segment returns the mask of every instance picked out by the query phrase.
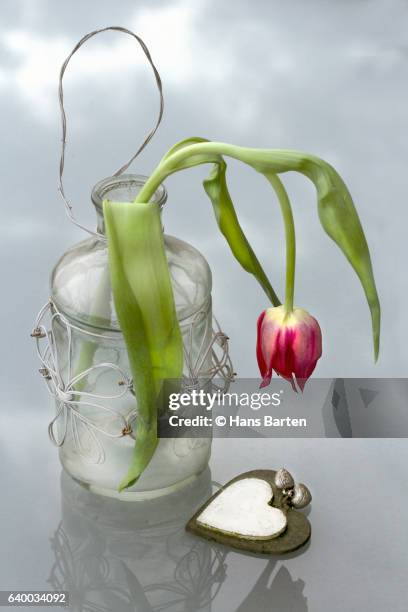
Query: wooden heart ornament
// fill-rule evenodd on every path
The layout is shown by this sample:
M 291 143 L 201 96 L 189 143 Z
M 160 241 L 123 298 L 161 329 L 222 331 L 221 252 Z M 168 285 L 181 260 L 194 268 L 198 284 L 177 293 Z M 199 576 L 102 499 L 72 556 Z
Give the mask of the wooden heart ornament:
M 284 470 L 256 470 L 239 475 L 225 485 L 201 507 L 186 525 L 186 530 L 197 535 L 238 549 L 267 554 L 278 554 L 295 550 L 307 542 L 311 534 L 311 527 L 307 518 L 292 507 L 290 500 L 295 496 L 299 486 L 308 491 L 305 486 L 292 484 L 288 489 L 279 488 L 282 475 L 289 474 Z

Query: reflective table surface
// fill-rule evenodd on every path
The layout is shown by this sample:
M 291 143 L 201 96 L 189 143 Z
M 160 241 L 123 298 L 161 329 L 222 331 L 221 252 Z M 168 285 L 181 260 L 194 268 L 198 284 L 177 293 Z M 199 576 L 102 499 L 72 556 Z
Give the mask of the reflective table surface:
M 407 572 L 408 533 L 404 520 L 408 495 L 406 470 L 408 454 L 406 440 L 342 439 L 251 439 L 215 439 L 209 469 L 181 493 L 145 502 L 122 502 L 93 495 L 61 471 L 54 448 L 47 444 L 46 434 L 35 418 L 27 417 L 19 445 L 3 434 L 0 449 L 2 486 L 1 521 L 0 590 L 32 590 L 61 589 L 69 591 L 71 611 L 181 611 L 209 610 L 222 612 L 271 610 L 327 612 L 359 610 L 406 612 L 408 599 Z M 311 487 L 314 498 L 308 515 L 312 525 L 312 540 L 304 549 L 283 557 L 265 557 L 237 552 L 185 533 L 184 525 L 196 509 L 218 486 L 241 472 L 257 468 L 276 468 L 282 465 Z

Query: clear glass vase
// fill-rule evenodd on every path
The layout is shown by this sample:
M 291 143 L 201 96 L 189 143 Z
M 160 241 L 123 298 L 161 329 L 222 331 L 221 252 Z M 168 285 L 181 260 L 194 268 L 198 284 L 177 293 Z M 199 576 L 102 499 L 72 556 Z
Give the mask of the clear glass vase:
M 42 373 L 55 397 L 57 412 L 49 427 L 50 437 L 59 448 L 61 464 L 69 474 L 95 492 L 125 499 L 149 498 L 171 492 L 193 480 L 208 464 L 211 446 L 211 438 L 161 438 L 152 460 L 135 485 L 123 492 L 118 493 L 118 484 L 128 471 L 134 450 L 133 423 L 137 416 L 136 400 L 132 393 L 130 368 L 125 344 L 116 315 L 109 278 L 107 243 L 104 234 L 102 199 L 133 201 L 146 178 L 138 175 L 123 175 L 103 180 L 92 190 L 92 200 L 97 212 L 97 234 L 69 249 L 59 260 L 52 273 L 50 302 L 41 314 L 36 329 L 39 337 L 46 337 L 49 346 L 42 354 Z M 165 247 L 169 265 L 177 314 L 183 338 L 185 358 L 183 376 L 196 384 L 201 380 L 206 381 L 214 374 L 212 359 L 214 347 L 211 300 L 211 272 L 205 259 L 194 247 L 174 237 L 165 235 Z M 168 196 L 162 185 L 153 198 L 162 208 Z M 219 332 L 215 338 L 227 356 L 227 339 Z M 49 327 L 43 321 L 48 314 Z

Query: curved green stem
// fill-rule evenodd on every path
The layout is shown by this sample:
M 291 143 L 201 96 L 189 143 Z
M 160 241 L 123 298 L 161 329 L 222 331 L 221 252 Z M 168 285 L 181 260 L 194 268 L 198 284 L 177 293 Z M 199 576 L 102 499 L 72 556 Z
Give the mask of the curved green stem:
M 286 276 L 285 299 L 285 310 L 288 315 L 293 311 L 294 296 L 295 268 L 296 262 L 296 245 L 294 221 L 290 200 L 283 184 L 279 177 L 275 174 L 265 174 L 265 176 L 273 187 L 278 198 L 285 226 L 286 252 Z
M 142 203 L 148 203 L 151 199 L 158 188 L 165 178 L 175 171 L 167 171 L 164 160 L 162 160 L 149 177 L 137 195 L 134 201 Z
M 204 141 L 206 142 L 197 142 L 176 150 L 165 156 L 150 176 L 134 201 L 144 203 L 149 202 L 154 193 L 162 181 L 173 173 L 181 169 L 205 163 L 219 162 L 220 156 L 225 155 L 245 163 L 264 174 L 268 172 L 277 173 L 285 172 L 290 170 L 302 172 L 306 155 L 299 151 L 294 151 L 283 149 L 254 149 L 232 145 L 220 142 Z M 322 161 L 312 156 L 308 156 L 311 162 Z

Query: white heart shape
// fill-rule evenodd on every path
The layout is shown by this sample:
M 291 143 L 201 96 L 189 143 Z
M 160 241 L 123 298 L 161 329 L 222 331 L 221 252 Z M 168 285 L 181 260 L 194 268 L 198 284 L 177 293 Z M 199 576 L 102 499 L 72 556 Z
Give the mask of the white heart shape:
M 285 513 L 281 510 L 268 505 L 273 497 L 273 491 L 271 485 L 264 480 L 256 478 L 245 478 L 235 482 L 229 486 L 210 503 L 196 519 L 197 523 L 205 527 L 215 529 L 230 534 L 253 540 L 258 539 L 271 539 L 278 536 L 286 529 L 287 521 Z

